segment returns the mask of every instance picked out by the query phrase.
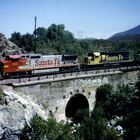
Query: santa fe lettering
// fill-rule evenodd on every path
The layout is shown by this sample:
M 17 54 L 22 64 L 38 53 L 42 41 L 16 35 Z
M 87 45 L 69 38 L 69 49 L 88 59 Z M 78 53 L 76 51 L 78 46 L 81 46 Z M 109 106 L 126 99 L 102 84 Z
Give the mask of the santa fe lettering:
M 47 66 L 56 65 L 56 60 L 55 62 L 52 60 L 43 61 L 35 60 L 35 66 L 38 67 L 39 65 L 39 67 L 43 66 Z M 58 62 L 57 61 L 57 63 L 58 63 Z

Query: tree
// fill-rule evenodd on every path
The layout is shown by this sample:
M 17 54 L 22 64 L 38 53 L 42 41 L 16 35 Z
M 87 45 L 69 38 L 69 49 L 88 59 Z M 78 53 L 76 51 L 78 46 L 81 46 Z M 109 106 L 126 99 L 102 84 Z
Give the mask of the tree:
M 19 32 L 15 32 L 11 34 L 11 36 L 10 41 L 14 42 L 16 45 L 20 47 L 21 45 L 21 41 L 22 37 L 20 33 Z
M 105 117 L 104 112 L 102 108 L 103 107 L 96 107 L 92 112 L 90 116 L 85 118 L 84 122 L 81 125 L 79 129 L 80 129 L 82 137 L 84 138 L 82 139 L 91 140 L 111 140 L 109 139 L 114 140 L 118 140 L 118 137 L 116 132 L 115 129 L 107 127 L 108 121 Z
M 110 84 L 103 84 L 105 85 L 101 85 L 101 86 L 97 88 L 96 93 L 96 99 L 97 103 L 101 103 L 100 102 L 102 103 L 105 102 L 108 98 L 108 96 L 112 94 L 113 88 Z
M 37 38 L 45 39 L 43 40 L 45 41 L 47 33 L 47 29 L 43 27 L 40 27 L 36 29 L 36 34 Z M 35 35 L 35 30 L 34 33 Z
M 67 140 L 65 139 L 70 140 L 75 140 L 75 136 L 72 132 L 72 127 L 68 124 L 60 123 L 56 122 L 56 120 L 52 117 L 48 118 L 47 121 L 43 120 L 42 118 L 37 115 L 35 115 L 31 120 L 29 125 L 26 123 L 24 128 L 23 129 L 21 133 L 20 139 L 23 140 L 41 140 L 45 138 L 47 138 L 49 140 Z
M 140 77 L 138 74 L 138 81 L 136 83 L 135 89 L 136 87 L 136 89 L 134 93 L 135 97 L 134 95 L 135 98 L 133 98 L 133 103 L 132 101 L 128 107 L 127 105 L 128 109 L 131 105 L 132 109 L 127 112 L 127 113 L 123 115 L 123 117 L 122 121 L 119 122 L 122 127 L 123 125 L 124 133 L 125 131 L 124 136 L 124 140 L 131 140 L 131 139 L 135 140 L 140 139 L 140 118 L 139 120 L 140 116 Z
M 133 103 L 135 102 L 133 102 L 136 98 L 135 92 L 134 88 L 132 88 L 128 85 L 124 85 L 125 84 L 121 85 L 118 85 L 117 91 L 115 92 L 113 98 L 114 96 L 113 101 L 114 103 L 115 101 L 116 107 L 114 109 L 114 114 L 119 115 L 117 116 L 122 116 L 132 111 L 134 108 Z
M 134 108 L 133 104 L 136 97 L 134 90 L 134 88 L 131 88 L 127 85 L 117 85 L 119 86 L 115 89 L 117 90 L 113 90 L 113 87 L 110 85 L 107 84 L 103 85 L 98 88 L 97 87 L 96 96 L 97 106 L 101 105 L 106 114 L 108 119 L 110 119 L 114 116 L 122 116 L 134 109 Z
M 19 47 L 27 51 L 28 52 L 34 51 L 34 45 L 35 47 L 34 42 L 34 36 L 28 33 L 27 33 L 24 35 L 22 35 L 18 32 L 13 32 L 15 33 L 11 34 L 11 36 L 10 40 L 13 42 Z

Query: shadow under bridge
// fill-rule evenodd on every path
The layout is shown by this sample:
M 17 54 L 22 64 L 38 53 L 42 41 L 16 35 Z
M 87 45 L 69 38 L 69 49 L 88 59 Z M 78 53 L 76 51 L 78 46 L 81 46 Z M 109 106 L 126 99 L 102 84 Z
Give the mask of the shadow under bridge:
M 76 94 L 72 96 L 68 102 L 66 106 L 65 112 L 65 116 L 71 120 L 75 123 L 76 123 L 80 122 L 79 123 L 83 120 L 86 115 L 89 115 L 89 104 L 87 98 L 82 94 Z

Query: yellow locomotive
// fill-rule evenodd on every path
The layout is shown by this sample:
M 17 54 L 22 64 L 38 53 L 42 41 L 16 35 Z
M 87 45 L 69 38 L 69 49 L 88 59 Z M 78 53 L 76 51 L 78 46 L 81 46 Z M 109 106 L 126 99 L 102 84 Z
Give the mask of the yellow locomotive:
M 84 64 L 88 65 L 101 64 L 105 63 L 118 62 L 129 60 L 129 52 L 91 52 L 93 53 L 89 53 L 87 57 L 84 58 Z

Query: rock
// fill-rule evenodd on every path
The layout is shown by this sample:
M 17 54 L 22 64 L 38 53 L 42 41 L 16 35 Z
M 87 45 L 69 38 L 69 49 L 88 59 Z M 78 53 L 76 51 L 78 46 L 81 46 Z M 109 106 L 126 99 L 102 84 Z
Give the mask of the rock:
M 3 102 L 0 105 L 0 139 L 9 140 L 18 140 L 21 131 L 24 127 L 25 122 L 28 124 L 30 120 L 35 114 L 39 115 L 42 119 L 46 120 L 48 115 L 47 112 L 44 111 L 42 106 L 38 104 L 36 99 L 26 95 L 26 97 L 24 94 L 20 93 L 17 92 L 12 89 L 12 87 L 6 86 L 1 86 L 0 89 L 0 97 Z
M 16 53 L 21 54 L 21 52 L 22 52 L 20 48 L 12 42 L 7 39 L 6 38 L 4 34 L 0 33 L 0 55 L 1 57 L 3 53 L 10 54 L 15 54 Z

